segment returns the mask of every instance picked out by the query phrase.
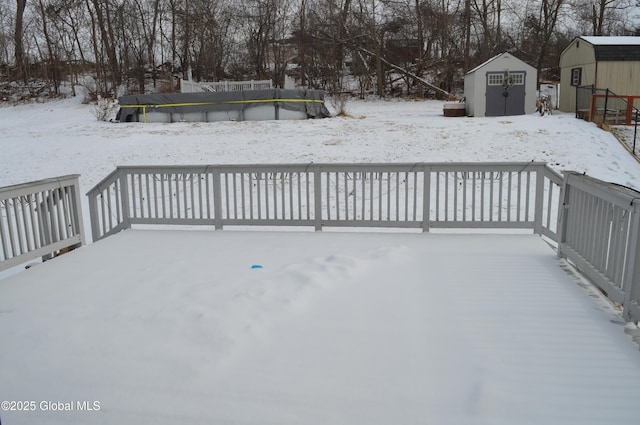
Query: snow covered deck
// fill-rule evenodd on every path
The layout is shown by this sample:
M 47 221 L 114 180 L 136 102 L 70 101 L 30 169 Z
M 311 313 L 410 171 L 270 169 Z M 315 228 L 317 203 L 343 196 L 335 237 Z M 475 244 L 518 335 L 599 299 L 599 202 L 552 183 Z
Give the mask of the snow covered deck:
M 0 281 L 0 400 L 33 401 L 31 411 L 0 411 L 3 424 L 373 424 L 590 424 L 637 423 L 640 397 L 640 353 L 616 311 L 581 279 L 538 235 L 249 231 L 127 230 Z

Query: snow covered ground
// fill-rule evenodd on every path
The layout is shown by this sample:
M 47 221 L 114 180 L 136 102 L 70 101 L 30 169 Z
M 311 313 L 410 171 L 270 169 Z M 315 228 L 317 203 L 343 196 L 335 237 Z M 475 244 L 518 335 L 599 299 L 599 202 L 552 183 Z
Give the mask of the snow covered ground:
M 573 115 L 557 112 L 550 116 L 531 115 L 495 118 L 451 118 L 443 116 L 443 101 L 350 101 L 346 108 L 353 117 L 298 121 L 266 121 L 195 123 L 112 123 L 97 121 L 91 105 L 84 105 L 75 99 L 40 104 L 0 107 L 0 186 L 69 174 L 80 174 L 81 193 L 85 193 L 119 165 L 162 165 L 338 162 L 463 162 L 543 161 L 557 171 L 568 170 L 583 172 L 603 180 L 640 188 L 640 166 L 611 134 L 599 129 L 595 124 L 575 119 Z M 83 197 L 83 210 L 86 216 L 89 210 L 87 200 Z M 89 217 L 84 220 L 88 232 Z
M 638 421 L 640 390 L 640 353 L 619 322 L 617 312 L 584 284 L 541 238 L 531 235 L 492 235 L 385 233 L 129 230 L 0 281 L 0 400 L 29 402 L 32 411 L 0 411 L 3 424 L 120 424 L 209 423 L 260 424 L 514 424 L 603 424 Z M 114 124 L 95 121 L 90 106 L 70 100 L 0 108 L 0 186 L 78 172 L 84 193 L 119 165 L 344 162 L 547 161 L 553 169 L 580 171 L 601 179 L 640 188 L 640 166 L 611 135 L 568 114 L 495 118 L 443 118 L 441 102 L 350 102 L 351 118 L 293 121 L 145 124 Z
M 618 139 L 625 143 L 628 147 L 630 151 L 635 152 L 636 155 L 640 155 L 640 135 L 637 130 L 634 126 L 612 126 L 611 131 L 616 135 Z
M 212 164 L 237 163 L 381 162 L 545 161 L 557 171 L 568 170 L 583 172 L 601 179 L 640 188 L 640 166 L 610 134 L 589 123 L 574 119 L 572 115 L 557 112 L 551 116 L 530 115 L 499 118 L 448 118 L 443 116 L 441 101 L 350 101 L 346 106 L 353 117 L 302 121 L 286 121 L 147 124 L 98 122 L 91 112 L 93 107 L 71 100 L 0 108 L 0 186 L 71 173 L 80 174 L 84 193 L 119 165 Z

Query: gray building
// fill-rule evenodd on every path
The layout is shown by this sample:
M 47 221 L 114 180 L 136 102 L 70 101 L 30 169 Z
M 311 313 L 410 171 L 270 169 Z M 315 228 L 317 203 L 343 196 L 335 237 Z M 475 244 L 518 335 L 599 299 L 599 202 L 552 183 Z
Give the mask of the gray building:
M 468 116 L 500 116 L 529 114 L 536 111 L 537 70 L 509 53 L 501 53 L 466 73 L 464 80 L 464 93 L 466 100 L 466 111 Z

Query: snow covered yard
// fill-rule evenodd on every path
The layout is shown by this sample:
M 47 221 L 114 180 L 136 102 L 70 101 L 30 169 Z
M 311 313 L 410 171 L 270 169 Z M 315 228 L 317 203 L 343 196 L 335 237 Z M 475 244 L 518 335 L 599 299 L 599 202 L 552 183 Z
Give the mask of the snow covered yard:
M 637 132 L 634 126 L 612 126 L 611 129 L 612 133 L 616 135 L 619 140 L 627 145 L 630 151 L 633 151 L 635 147 L 635 154 L 640 156 L 640 136 Z M 633 142 L 635 137 L 635 143 Z
M 204 423 L 279 424 L 429 423 L 456 424 L 603 424 L 638 421 L 640 393 L 640 352 L 623 330 L 616 310 L 583 283 L 541 238 L 531 235 L 400 233 L 139 230 L 128 230 L 41 265 L 0 280 L 0 400 L 34 401 L 33 411 L 0 411 L 3 424 L 122 424 Z M 574 170 L 605 180 L 640 188 L 640 166 L 610 134 L 567 114 L 497 118 L 443 118 L 441 102 L 350 102 L 351 118 L 293 121 L 150 124 L 114 124 L 95 121 L 89 106 L 69 101 L 0 108 L 0 186 L 78 172 L 84 193 L 119 165 L 348 162 L 546 161 L 555 171 Z
M 613 310 L 593 292 L 591 299 L 542 239 L 533 235 L 478 235 L 460 234 L 224 231 L 128 230 L 2 281 L 0 288 L 0 335 L 4 336 L 0 359 L 1 399 L 37 400 L 35 412 L 0 412 L 6 424 L 115 424 L 224 423 L 265 424 L 445 423 L 450 424 L 567 424 L 635 422 L 640 398 L 640 353 L 616 320 Z M 74 411 L 47 411 L 41 401 L 73 403 Z M 81 411 L 76 402 L 99 403 L 99 410 Z
M 496 118 L 449 118 L 443 116 L 443 101 L 351 101 L 346 105 L 353 118 L 336 118 L 300 121 L 271 121 L 159 124 L 125 123 L 115 124 L 96 121 L 91 112 L 92 106 L 79 104 L 76 99 L 56 102 L 0 108 L 0 186 L 68 174 L 80 174 L 83 192 L 87 191 L 119 165 L 155 165 L 340 162 L 392 162 L 539 161 L 546 162 L 557 171 L 568 170 L 583 172 L 600 179 L 640 188 L 640 167 L 610 134 L 585 121 L 574 119 L 572 114 L 555 113 L 551 116 L 530 115 Z

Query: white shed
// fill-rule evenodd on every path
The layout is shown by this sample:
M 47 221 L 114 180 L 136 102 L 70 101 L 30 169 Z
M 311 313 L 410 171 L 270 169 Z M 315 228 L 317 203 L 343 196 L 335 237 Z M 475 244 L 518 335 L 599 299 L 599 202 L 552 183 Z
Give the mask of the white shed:
M 466 110 L 468 116 L 500 116 L 529 114 L 535 112 L 536 104 L 537 72 L 535 68 L 527 64 L 509 53 L 501 53 L 466 73 L 464 80 L 464 93 L 466 100 Z

